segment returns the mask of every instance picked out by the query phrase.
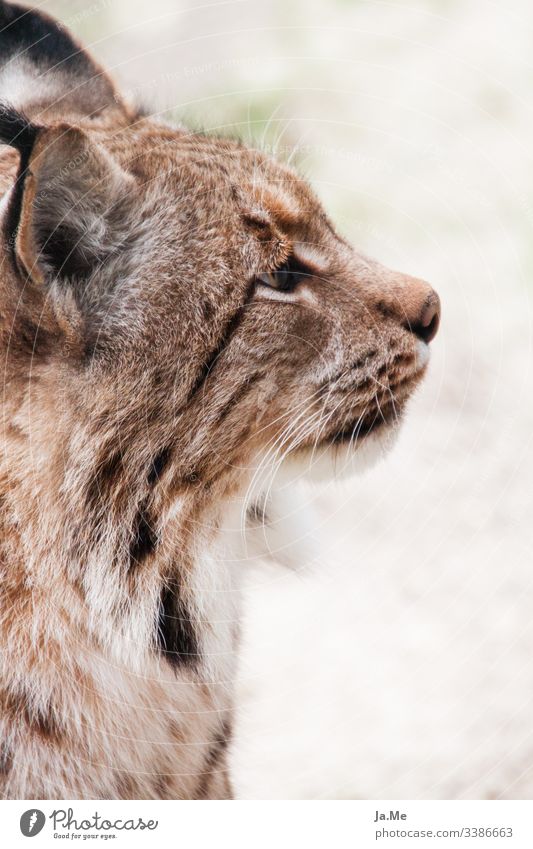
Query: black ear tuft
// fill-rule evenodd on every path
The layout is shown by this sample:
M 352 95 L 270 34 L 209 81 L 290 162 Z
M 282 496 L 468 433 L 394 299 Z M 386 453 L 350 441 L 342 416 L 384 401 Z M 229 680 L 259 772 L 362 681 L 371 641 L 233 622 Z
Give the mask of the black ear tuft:
M 11 106 L 6 104 L 0 103 L 0 142 L 13 147 L 18 150 L 21 155 L 22 160 L 27 160 L 33 148 L 40 127 L 29 120 L 23 113 L 18 111 Z
M 38 9 L 28 8 L 0 0 L 0 68 L 18 54 L 28 61 L 39 65 L 41 72 L 57 66 L 62 70 L 80 74 L 93 74 L 99 72 L 95 64 L 60 23 Z
M 13 75 L 18 76 L 17 85 L 13 97 L 20 96 L 29 114 L 65 115 L 69 113 L 92 117 L 107 108 L 123 111 L 124 107 L 121 99 L 115 91 L 113 83 L 94 59 L 81 46 L 60 23 L 38 9 L 28 8 L 0 0 L 0 100 L 12 100 Z

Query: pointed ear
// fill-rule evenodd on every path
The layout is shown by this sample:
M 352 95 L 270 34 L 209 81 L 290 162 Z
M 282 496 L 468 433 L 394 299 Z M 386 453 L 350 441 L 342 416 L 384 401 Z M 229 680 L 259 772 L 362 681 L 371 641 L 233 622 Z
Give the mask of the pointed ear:
M 131 193 L 135 187 L 135 180 L 120 167 L 103 148 L 92 142 L 81 129 L 64 124 L 49 128 L 37 126 L 12 110 L 0 107 L 0 140 L 17 148 L 21 157 L 20 171 L 9 204 L 5 221 L 8 239 L 19 269 L 40 285 L 53 280 L 87 280 L 96 269 L 125 246 L 127 239 L 128 210 L 131 205 Z
M 68 115 L 95 118 L 104 111 L 112 111 L 117 116 L 126 115 L 128 111 L 109 77 L 90 55 L 82 48 L 59 22 L 40 11 L 9 3 L 0 0 L 0 100 L 8 102 L 18 109 L 22 109 L 32 118 L 40 116 L 48 122 L 57 117 Z

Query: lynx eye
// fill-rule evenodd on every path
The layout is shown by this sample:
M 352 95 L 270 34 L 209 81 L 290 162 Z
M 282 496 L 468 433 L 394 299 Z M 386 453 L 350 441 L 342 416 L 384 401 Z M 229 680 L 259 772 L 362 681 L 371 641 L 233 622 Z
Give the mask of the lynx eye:
M 292 292 L 295 288 L 302 280 L 311 275 L 310 270 L 296 259 L 293 256 L 277 269 L 270 272 L 258 275 L 255 281 L 260 285 L 266 286 L 281 292 Z

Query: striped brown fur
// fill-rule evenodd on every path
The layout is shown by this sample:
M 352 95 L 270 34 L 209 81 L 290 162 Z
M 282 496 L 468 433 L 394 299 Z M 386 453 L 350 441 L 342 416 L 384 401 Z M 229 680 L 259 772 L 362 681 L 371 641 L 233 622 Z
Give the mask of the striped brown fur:
M 241 517 L 269 515 L 264 496 L 281 455 L 303 467 L 327 460 L 348 461 L 383 445 L 425 369 L 426 306 L 435 300 L 427 284 L 389 270 L 355 251 L 337 234 L 307 183 L 294 170 L 238 142 L 176 128 L 129 109 L 99 66 L 48 17 L 0 1 L 0 170 L 0 359 L 3 378 L 0 459 L 0 792 L 7 798 L 230 798 L 228 761 L 240 605 Z

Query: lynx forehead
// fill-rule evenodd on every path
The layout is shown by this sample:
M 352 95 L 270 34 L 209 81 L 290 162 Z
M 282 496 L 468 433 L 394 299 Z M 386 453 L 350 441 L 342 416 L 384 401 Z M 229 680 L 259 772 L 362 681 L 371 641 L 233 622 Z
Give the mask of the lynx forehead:
M 169 126 L 130 109 L 92 58 L 57 23 L 40 13 L 0 1 L 0 116 L 1 266 L 0 350 L 4 375 L 0 464 L 0 778 L 4 795 L 19 798 L 209 798 L 230 796 L 226 758 L 231 727 L 233 670 L 238 628 L 240 511 L 259 501 L 281 463 L 323 472 L 331 458 L 350 464 L 387 440 L 425 369 L 440 310 L 438 297 L 425 282 L 389 270 L 353 249 L 337 232 L 308 185 L 295 171 L 240 143 Z

